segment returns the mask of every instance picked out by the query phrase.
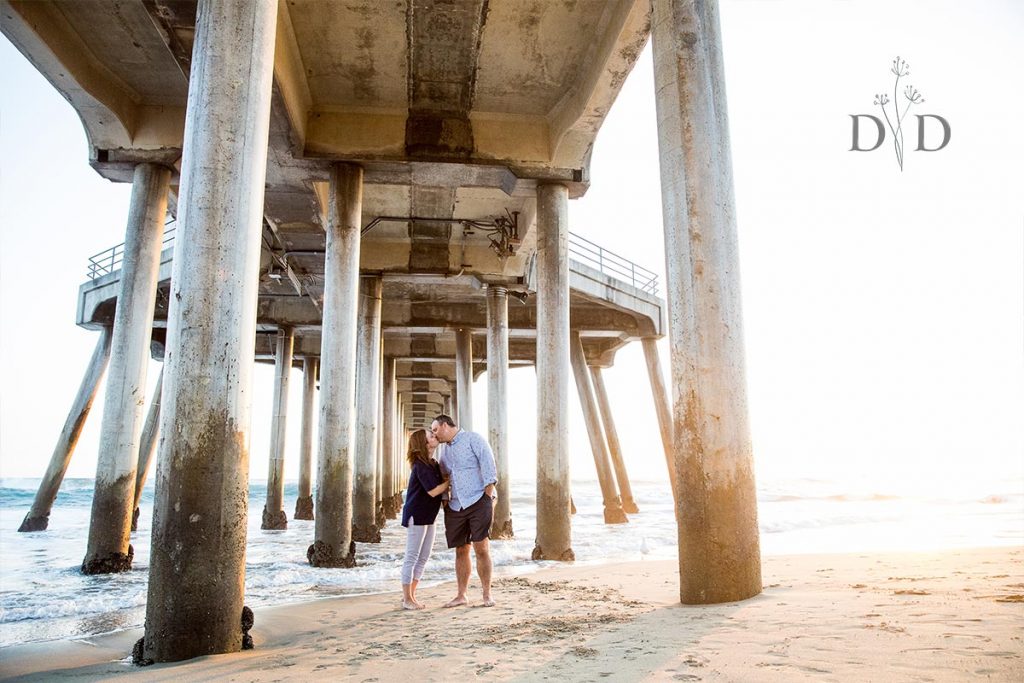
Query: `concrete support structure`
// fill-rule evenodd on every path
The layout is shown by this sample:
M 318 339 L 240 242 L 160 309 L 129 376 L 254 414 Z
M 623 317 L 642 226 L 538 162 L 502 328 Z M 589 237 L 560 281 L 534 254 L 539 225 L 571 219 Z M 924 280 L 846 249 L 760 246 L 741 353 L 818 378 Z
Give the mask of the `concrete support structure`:
M 453 413 L 453 395 L 444 396 L 443 401 L 443 409 L 445 414 L 452 415 Z
M 473 373 L 472 368 L 473 359 L 472 354 L 472 334 L 470 329 L 457 329 L 456 334 L 456 360 L 457 406 L 458 414 L 456 418 L 459 427 L 468 431 L 473 431 L 473 415 L 472 392 Z
M 488 404 L 488 440 L 495 457 L 498 477 L 497 490 L 498 497 L 494 511 L 490 538 L 496 540 L 514 538 L 511 515 L 508 440 L 507 383 L 508 365 L 508 297 L 507 288 L 491 285 L 487 289 L 487 354 Z
M 596 400 L 590 378 L 579 333 L 573 330 L 570 342 L 570 355 L 572 368 L 591 446 L 603 499 L 605 524 L 627 523 L 628 519 L 623 511 L 621 501 L 618 494 L 610 459 L 605 441 Z
M 376 481 L 377 459 L 378 395 L 380 384 L 380 372 L 379 368 L 381 335 L 381 277 L 375 276 L 361 276 L 357 329 L 356 400 L 355 471 L 353 498 L 352 536 L 355 541 L 380 543 L 380 529 L 377 522 L 377 492 Z
M 120 288 L 112 332 L 110 365 L 106 388 L 87 550 L 81 569 L 86 574 L 121 572 L 131 569 L 133 549 L 129 542 L 134 506 L 134 497 L 151 333 L 169 186 L 171 174 L 168 168 L 152 164 L 138 164 L 134 170 L 132 191 L 120 279 Z
M 376 499 L 375 517 L 378 528 L 383 528 L 386 524 L 387 515 L 385 510 L 384 489 L 384 452 L 383 448 L 385 428 L 383 418 L 384 387 L 383 366 L 384 362 L 383 349 L 383 341 L 378 346 L 379 353 L 378 358 L 377 413 L 378 421 L 375 432 L 375 457 L 376 461 L 375 474 L 375 491 Z
M 303 385 L 301 427 L 299 455 L 299 470 L 298 493 L 294 519 L 310 520 L 314 519 L 314 508 L 312 494 L 312 455 L 315 393 L 319 359 L 315 357 L 305 357 L 303 361 Z
M 676 507 L 679 530 L 680 598 L 686 604 L 731 602 L 757 595 L 762 589 L 756 498 L 747 404 L 737 241 L 721 35 L 717 3 L 688 0 L 654 0 L 652 29 L 667 271 L 667 291 L 673 391 L 673 445 L 678 481 Z
M 382 418 L 381 423 L 383 427 L 383 480 L 382 489 L 384 497 L 384 510 L 386 518 L 393 519 L 400 510 L 400 496 L 396 502 L 396 485 L 397 475 L 396 466 L 397 434 L 395 370 L 395 358 L 385 356 L 383 368 L 383 393 Z
M 159 424 L 164 371 L 162 366 L 160 373 L 151 401 L 140 439 L 140 446 L 136 471 L 136 480 L 131 527 L 131 531 L 136 531 L 140 509 L 140 502 L 143 490 L 155 452 L 159 433 Z
M 95 397 L 108 365 L 111 346 L 111 330 L 105 327 L 100 333 L 95 348 L 52 454 L 49 464 L 29 510 L 19 528 L 19 532 L 41 531 L 47 528 L 50 513 Z
M 537 339 L 536 362 L 537 386 L 537 528 L 536 545 L 532 553 L 533 559 L 568 561 L 576 559 L 571 547 L 568 393 L 570 331 L 569 323 L 568 206 L 568 190 L 564 185 L 541 183 L 537 187 Z
M 622 452 L 621 446 L 614 423 L 614 418 L 603 379 L 602 368 L 593 365 L 590 369 L 591 378 L 604 430 L 604 435 L 618 487 L 618 491 L 623 511 L 627 513 L 635 513 L 639 512 L 633 496 Z
M 672 415 L 668 400 L 668 396 L 655 339 L 651 338 L 643 338 L 642 344 L 657 417 L 666 460 L 669 479 L 675 499 L 679 499 L 677 471 L 673 447 L 673 432 Z
M 349 164 L 336 164 L 331 171 L 325 258 L 325 292 L 321 348 L 319 444 L 316 503 L 315 540 L 306 553 L 311 565 L 325 567 L 351 567 L 355 564 L 352 534 L 352 495 L 356 425 L 355 395 L 356 387 L 357 329 L 360 294 L 359 285 L 360 232 L 361 223 L 363 172 L 361 167 Z
M 242 624 L 248 496 L 249 439 L 258 275 L 277 10 L 276 0 L 254 3 L 224 3 L 200 0 L 190 75 L 179 199 L 179 223 L 172 277 L 159 450 L 143 653 L 146 659 L 163 662 L 238 650 L 244 645 Z
M 276 338 L 275 375 L 272 413 L 266 501 L 262 517 L 261 530 L 282 530 L 287 528 L 287 517 L 283 508 L 284 488 L 284 462 L 285 458 L 288 397 L 294 345 L 294 331 L 290 328 L 278 328 Z

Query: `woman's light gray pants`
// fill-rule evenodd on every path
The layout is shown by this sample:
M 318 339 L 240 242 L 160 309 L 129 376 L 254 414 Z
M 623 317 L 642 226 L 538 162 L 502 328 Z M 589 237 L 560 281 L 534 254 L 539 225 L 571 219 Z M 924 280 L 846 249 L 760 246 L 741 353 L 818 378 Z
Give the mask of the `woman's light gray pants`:
M 435 525 L 416 525 L 413 518 L 409 518 L 405 556 L 402 568 L 401 579 L 403 585 L 409 585 L 414 579 L 418 581 L 422 576 L 426 564 L 430 556 L 435 534 Z

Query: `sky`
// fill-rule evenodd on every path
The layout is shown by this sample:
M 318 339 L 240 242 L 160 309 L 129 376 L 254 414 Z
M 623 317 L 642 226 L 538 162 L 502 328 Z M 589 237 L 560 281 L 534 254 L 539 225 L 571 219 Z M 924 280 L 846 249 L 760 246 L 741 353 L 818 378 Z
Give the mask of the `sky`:
M 1024 482 L 1024 93 L 1016 85 L 1024 60 L 1024 2 L 988 0 L 973 2 L 757 2 L 723 1 L 721 15 L 738 225 L 749 404 L 757 479 L 763 485 L 796 478 L 823 479 L 882 492 L 985 494 Z M 86 258 L 123 241 L 130 187 L 103 180 L 88 167 L 85 135 L 74 111 L 10 44 L 0 36 L 0 452 L 0 477 L 41 477 L 98 335 L 74 326 L 78 288 L 86 279 Z M 594 149 L 589 193 L 569 206 L 571 230 L 658 273 L 665 283 L 652 63 L 648 45 L 607 118 Z M 939 152 L 916 152 L 916 131 L 908 130 L 903 171 L 898 166 L 889 135 L 876 152 L 851 152 L 851 114 L 879 114 L 873 98 L 893 91 L 892 61 L 899 55 L 912 69 L 904 80 L 925 96 L 910 113 L 938 115 L 950 122 L 950 143 Z M 665 464 L 641 349 L 634 343 L 622 350 L 605 376 L 627 465 L 634 479 L 665 479 Z M 510 372 L 510 453 L 513 478 L 532 478 L 535 466 L 535 387 L 532 369 Z M 250 476 L 266 479 L 273 371 L 261 364 L 255 374 Z M 67 476 L 94 476 L 103 395 L 99 395 Z M 572 476 L 593 479 L 594 466 L 575 393 L 571 393 Z M 293 374 L 285 476 L 297 477 L 300 374 Z M 486 430 L 486 374 L 474 386 L 475 428 Z M 936 146 L 939 132 L 929 129 L 925 143 Z M 662 364 L 668 372 L 667 345 L 661 343 Z M 153 363 L 149 375 L 153 386 L 159 366 Z

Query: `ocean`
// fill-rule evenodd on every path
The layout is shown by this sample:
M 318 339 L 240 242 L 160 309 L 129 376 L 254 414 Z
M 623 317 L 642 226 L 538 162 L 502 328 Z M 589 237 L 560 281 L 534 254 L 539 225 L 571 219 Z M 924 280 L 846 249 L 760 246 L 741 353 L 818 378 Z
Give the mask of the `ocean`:
M 0 648 L 21 643 L 87 636 L 140 626 L 144 621 L 153 494 L 151 486 L 143 493 L 138 531 L 131 537 L 136 554 L 132 571 L 117 575 L 83 576 L 79 569 L 85 550 L 93 486 L 92 479 L 65 479 L 45 532 L 20 533 L 16 531 L 32 501 L 39 479 L 0 479 Z M 1024 482 L 1006 481 L 995 490 L 954 496 L 896 495 L 883 491 L 851 490 L 851 486 L 811 478 L 759 483 L 758 510 L 763 554 L 790 554 L 918 550 L 1024 544 Z M 297 494 L 296 482 L 285 483 L 285 503 L 290 528 L 283 531 L 263 531 L 259 527 L 265 496 L 265 481 L 251 483 L 245 603 L 254 608 L 259 624 L 259 607 L 331 597 L 398 591 L 405 532 L 396 520 L 387 522 L 381 544 L 357 544 L 357 567 L 350 569 L 317 569 L 309 566 L 304 555 L 312 539 L 314 522 L 291 519 Z M 579 564 L 676 558 L 676 525 L 668 482 L 636 481 L 631 483 L 640 511 L 624 525 L 604 525 L 599 485 L 592 481 L 573 481 L 573 494 L 578 513 L 572 518 L 574 550 Z M 530 561 L 535 531 L 535 484 L 528 481 L 512 484 L 512 505 L 515 540 L 492 543 L 497 576 L 527 573 L 552 563 Z M 423 586 L 454 580 L 454 553 L 444 548 L 441 517 L 433 554 L 423 579 Z

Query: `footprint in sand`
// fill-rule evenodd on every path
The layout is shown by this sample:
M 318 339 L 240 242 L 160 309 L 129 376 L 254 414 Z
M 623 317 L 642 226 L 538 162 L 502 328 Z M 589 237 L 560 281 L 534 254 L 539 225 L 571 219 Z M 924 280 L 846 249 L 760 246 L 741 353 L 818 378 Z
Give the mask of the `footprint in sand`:
M 931 594 L 928 591 L 916 589 L 903 589 L 894 591 L 894 595 L 927 595 Z
M 996 598 L 995 602 L 1014 603 L 1024 603 L 1024 595 L 1016 594 Z

